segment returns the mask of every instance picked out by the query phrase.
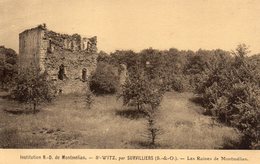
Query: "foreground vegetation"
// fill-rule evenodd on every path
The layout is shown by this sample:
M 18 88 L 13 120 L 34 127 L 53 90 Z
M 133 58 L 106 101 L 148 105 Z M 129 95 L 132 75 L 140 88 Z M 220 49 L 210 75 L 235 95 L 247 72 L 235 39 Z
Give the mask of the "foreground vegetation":
M 142 112 L 137 112 L 132 108 L 122 107 L 122 100 L 117 100 L 117 96 L 109 95 L 96 97 L 91 109 L 87 109 L 84 95 L 71 94 L 73 95 L 64 95 L 59 97 L 50 104 L 46 104 L 41 106 L 40 112 L 35 114 L 17 113 L 11 113 L 5 110 L 21 108 L 21 104 L 7 99 L 3 99 L 4 94 L 0 100 L 0 123 L 1 127 L 0 138 L 0 146 L 4 148 L 138 148 L 149 148 L 149 143 L 144 133 L 147 129 L 146 124 L 146 120 Z M 157 120 L 157 124 L 162 130 L 155 148 L 178 149 L 214 149 L 225 148 L 240 138 L 237 132 L 233 129 L 212 121 L 210 117 L 201 114 L 203 108 L 191 101 L 195 96 L 190 93 L 184 93 L 168 92 L 163 98 Z M 228 143 L 225 141 L 233 141 Z

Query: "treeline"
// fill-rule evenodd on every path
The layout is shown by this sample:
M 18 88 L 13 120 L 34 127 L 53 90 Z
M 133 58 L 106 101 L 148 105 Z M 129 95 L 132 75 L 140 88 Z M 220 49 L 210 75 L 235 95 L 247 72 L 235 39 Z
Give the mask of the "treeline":
M 139 70 L 143 70 L 144 73 L 150 76 L 149 79 L 158 79 L 163 85 L 165 91 L 175 90 L 180 92 L 185 91 L 192 91 L 196 93 L 200 96 L 200 103 L 206 109 L 205 114 L 211 115 L 215 119 L 237 129 L 241 134 L 241 141 L 235 145 L 235 148 L 254 149 L 259 149 L 260 109 L 260 54 L 251 56 L 248 56 L 249 50 L 245 44 L 240 44 L 235 50 L 230 52 L 219 49 L 215 50 L 199 50 L 195 52 L 190 50 L 186 51 L 178 50 L 173 48 L 168 50 L 162 51 L 150 48 L 137 53 L 130 50 L 126 51 L 116 51 L 108 55 L 104 52 L 99 52 L 98 62 L 100 62 L 119 67 L 121 63 L 127 65 L 128 77 L 135 77 Z
M 152 71 L 154 76 L 159 76 L 164 84 L 166 90 L 173 90 L 181 92 L 184 91 L 191 91 L 198 87 L 198 81 L 201 75 L 206 73 L 213 69 L 214 65 L 223 58 L 232 58 L 230 52 L 218 49 L 216 50 L 203 50 L 201 49 L 195 52 L 190 50 L 186 51 L 173 48 L 166 50 L 162 51 L 150 48 L 137 53 L 133 51 L 129 50 L 125 51 L 116 51 L 110 54 L 106 54 L 105 52 L 101 51 L 98 57 L 98 62 L 106 63 L 115 66 L 120 67 L 120 64 L 124 64 L 127 66 L 128 74 L 135 73 L 134 69 L 143 69 L 147 70 Z
M 17 54 L 14 50 L 9 48 L 5 48 L 4 46 L 0 46 L 0 77 L 1 88 L 4 89 L 8 89 L 10 83 L 14 77 L 17 73 L 18 72 L 17 63 Z

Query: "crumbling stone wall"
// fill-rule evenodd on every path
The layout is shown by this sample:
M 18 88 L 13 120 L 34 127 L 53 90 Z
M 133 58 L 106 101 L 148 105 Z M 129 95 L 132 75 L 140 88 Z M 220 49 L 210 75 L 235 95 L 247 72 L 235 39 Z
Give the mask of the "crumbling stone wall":
M 80 92 L 84 91 L 88 86 L 87 84 L 89 75 L 96 69 L 97 47 L 96 48 L 97 41 L 97 37 L 87 38 L 83 38 L 77 34 L 70 35 L 57 33 L 52 31 L 48 30 L 45 25 L 41 25 L 37 27 L 23 32 L 19 36 L 19 65 L 21 70 L 25 67 L 29 67 L 33 65 L 41 69 L 42 72 L 46 72 L 52 80 L 56 82 L 58 89 L 63 93 Z
M 45 33 L 44 37 L 48 40 L 49 40 L 48 51 L 51 52 L 54 50 L 54 46 L 55 48 L 59 48 L 71 51 L 77 51 L 84 50 L 90 52 L 96 52 L 97 50 L 96 46 L 97 42 L 97 37 L 95 36 L 91 38 L 85 38 L 87 37 L 82 38 L 79 34 L 67 35 L 69 34 L 62 34 L 51 31 L 45 31 Z
M 61 89 L 63 93 L 67 93 L 76 92 L 84 90 L 87 85 L 88 80 L 91 73 L 91 72 L 95 71 L 96 67 L 96 58 L 97 58 L 96 54 L 84 51 L 78 51 L 72 52 L 67 50 L 59 49 L 55 49 L 52 53 L 47 53 L 45 63 L 45 67 L 52 80 L 56 81 L 59 89 Z M 61 66 L 65 67 L 64 68 L 64 76 L 63 80 L 59 79 L 59 74 Z M 84 80 L 83 76 L 85 70 L 86 77 Z
M 120 64 L 119 71 L 119 81 L 122 86 L 125 82 L 128 75 L 127 70 L 127 66 L 124 64 Z
M 31 29 L 26 30 L 22 33 L 19 34 L 19 53 L 18 60 L 19 68 L 22 69 L 33 66 L 41 68 L 43 71 L 44 67 L 42 64 L 42 60 L 40 59 L 44 58 L 45 53 L 46 49 L 46 44 L 44 40 L 43 41 L 44 33 L 44 28 L 41 26 L 39 26 L 39 27 Z

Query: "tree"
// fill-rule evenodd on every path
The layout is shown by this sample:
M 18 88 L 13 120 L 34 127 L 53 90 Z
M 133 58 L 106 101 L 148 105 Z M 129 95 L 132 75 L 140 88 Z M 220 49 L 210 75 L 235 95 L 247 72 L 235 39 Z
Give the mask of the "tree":
M 163 95 L 165 91 L 159 76 L 151 76 L 152 71 L 146 71 L 140 67 L 136 66 L 132 68 L 132 72 L 131 76 L 128 76 L 128 78 L 123 86 L 123 88 L 122 92 L 120 96 L 123 97 L 123 104 L 129 106 L 135 106 L 138 111 L 140 111 L 144 112 L 148 123 L 147 124 L 147 132 L 148 130 L 147 136 L 149 140 L 150 146 L 154 146 L 157 138 L 160 133 L 160 130 L 155 124 L 156 115 L 158 111 Z
M 242 135 L 241 145 L 239 145 L 239 148 L 249 148 L 253 149 L 259 147 L 260 143 L 259 138 L 259 130 L 260 126 L 258 121 L 260 118 L 260 103 L 259 99 L 260 95 L 259 80 L 259 74 L 257 74 L 257 70 L 254 64 L 248 60 L 247 54 L 250 52 L 245 44 L 240 44 L 232 53 L 234 56 L 233 60 L 225 60 L 227 59 L 224 55 L 216 61 L 215 65 L 210 65 L 209 70 L 197 89 L 197 93 L 202 94 L 203 102 L 204 106 L 209 110 L 212 115 L 229 125 L 234 127 L 240 131 Z
M 32 67 L 21 71 L 18 75 L 16 79 L 15 85 L 13 89 L 12 94 L 14 95 L 15 99 L 21 102 L 30 104 L 31 107 L 32 105 L 33 113 L 37 112 L 37 108 L 40 103 L 45 102 L 50 102 L 55 96 L 56 92 L 56 88 L 53 82 L 49 79 L 47 74 L 45 73 L 41 73 L 39 69 Z

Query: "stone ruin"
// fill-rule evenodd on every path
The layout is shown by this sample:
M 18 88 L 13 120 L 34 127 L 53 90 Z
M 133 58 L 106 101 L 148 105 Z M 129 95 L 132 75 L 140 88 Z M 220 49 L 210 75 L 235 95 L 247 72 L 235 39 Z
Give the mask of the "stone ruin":
M 119 73 L 118 72 L 119 76 L 119 82 L 122 86 L 124 84 L 128 75 L 127 70 L 127 66 L 124 64 L 120 64 L 118 71 Z
M 96 69 L 97 60 L 97 37 L 95 36 L 90 38 L 82 37 L 78 34 L 69 35 L 67 34 L 61 34 L 47 29 L 45 24 L 43 24 L 31 29 L 26 30 L 19 34 L 19 55 L 18 60 L 19 70 L 22 71 L 26 68 L 32 67 L 40 68 L 41 72 L 46 72 L 53 81 L 55 81 L 60 92 L 64 93 L 81 92 L 85 90 L 87 86 L 88 78 L 92 72 Z

